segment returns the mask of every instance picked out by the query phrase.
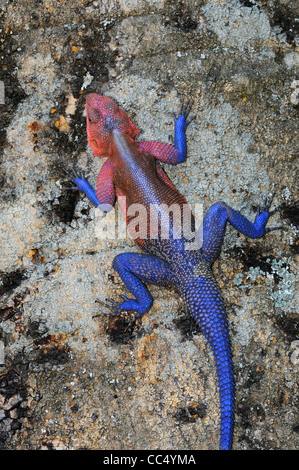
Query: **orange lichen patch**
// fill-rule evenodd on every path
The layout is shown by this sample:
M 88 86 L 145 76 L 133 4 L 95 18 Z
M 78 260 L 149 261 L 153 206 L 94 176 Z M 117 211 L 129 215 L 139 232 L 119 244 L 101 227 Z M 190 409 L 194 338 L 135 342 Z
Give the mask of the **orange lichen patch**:
M 42 262 L 42 263 L 46 262 L 46 261 L 45 257 L 40 256 L 39 251 L 38 249 L 29 249 L 28 254 L 34 264 L 37 262 Z
M 156 334 L 152 333 L 150 336 L 144 337 L 141 343 L 138 351 L 137 354 L 138 359 L 142 366 L 146 365 L 148 360 L 151 359 L 154 361 L 157 354 L 156 346 L 154 342 L 156 339 Z
M 35 343 L 42 348 L 42 353 L 47 355 L 49 350 L 50 351 L 54 349 L 54 348 L 60 351 L 66 351 L 66 346 L 62 343 L 67 339 L 67 335 L 64 333 L 59 333 L 55 334 L 50 334 L 36 340 Z
M 28 125 L 28 128 L 30 132 L 33 137 L 34 149 L 35 151 L 39 150 L 38 141 L 38 133 L 41 129 L 41 127 L 38 121 L 33 121 L 32 123 Z
M 60 115 L 58 120 L 55 122 L 55 126 L 62 132 L 70 132 L 70 127 L 65 118 L 63 115 Z
M 72 51 L 75 52 L 79 51 L 80 49 L 80 48 L 76 46 L 72 46 Z
M 28 252 L 29 257 L 31 258 L 32 263 L 37 263 L 37 262 L 41 263 L 45 263 L 46 262 L 46 258 L 44 256 L 40 256 L 39 251 L 36 249 L 32 249 L 30 248 Z
M 30 249 L 28 253 L 31 258 L 36 254 L 38 250 L 36 249 Z
M 64 342 L 67 338 L 67 334 L 65 333 L 56 333 L 58 334 L 49 335 L 51 341 L 56 344 L 58 345 L 60 343 Z
M 28 125 L 28 130 L 29 128 L 30 132 L 38 132 L 41 128 L 41 127 L 38 121 L 36 121 L 32 122 L 32 123 Z

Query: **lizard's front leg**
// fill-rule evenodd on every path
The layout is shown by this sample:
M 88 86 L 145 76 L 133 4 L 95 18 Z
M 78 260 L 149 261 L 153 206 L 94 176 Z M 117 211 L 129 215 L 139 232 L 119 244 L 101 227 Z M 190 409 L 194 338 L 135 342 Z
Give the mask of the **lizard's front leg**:
M 188 100 L 187 102 L 182 104 L 178 117 L 174 116 L 174 146 L 166 143 L 153 141 L 137 142 L 138 147 L 140 151 L 148 152 L 160 161 L 167 164 L 175 165 L 185 162 L 187 155 L 187 145 L 186 130 L 191 121 L 195 118 L 195 116 L 187 120 L 191 109 L 192 101 Z
M 106 160 L 102 167 L 97 180 L 96 190 L 95 191 L 82 174 L 82 176 L 75 174 L 71 181 L 76 185 L 73 189 L 76 189 L 84 193 L 91 202 L 105 212 L 109 212 L 115 204 L 116 197 L 116 193 L 113 181 L 113 177 L 111 165 L 109 160 Z

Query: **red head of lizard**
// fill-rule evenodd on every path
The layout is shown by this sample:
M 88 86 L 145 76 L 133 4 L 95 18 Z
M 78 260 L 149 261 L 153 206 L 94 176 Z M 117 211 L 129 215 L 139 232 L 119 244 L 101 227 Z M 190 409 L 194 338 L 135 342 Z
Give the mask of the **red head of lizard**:
M 135 141 L 136 137 L 140 131 L 136 127 L 123 110 L 119 108 L 111 98 L 105 97 L 91 92 L 86 99 L 86 110 L 87 132 L 88 141 L 94 156 L 109 157 L 112 150 L 111 146 L 113 141 L 112 136 L 112 132 L 115 128 L 123 135 L 130 136 Z

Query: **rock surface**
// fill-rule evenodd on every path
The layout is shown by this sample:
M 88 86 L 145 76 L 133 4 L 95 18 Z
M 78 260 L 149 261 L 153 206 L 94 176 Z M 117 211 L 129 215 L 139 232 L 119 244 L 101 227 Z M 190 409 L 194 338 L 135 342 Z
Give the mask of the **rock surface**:
M 102 237 L 98 225 L 105 222 L 83 196 L 67 189 L 69 183 L 62 173 L 62 167 L 82 169 L 93 184 L 103 161 L 93 158 L 87 144 L 84 111 L 85 94 L 94 90 L 112 97 L 127 111 L 141 131 L 141 139 L 172 142 L 173 126 L 172 113 L 177 111 L 181 97 L 193 96 L 196 118 L 188 129 L 188 161 L 178 167 L 167 167 L 168 174 L 191 205 L 203 203 L 205 212 L 214 201 L 223 200 L 249 217 L 267 194 L 275 192 L 274 205 L 282 205 L 271 224 L 284 227 L 256 241 L 247 239 L 228 226 L 222 254 L 213 267 L 227 303 L 233 349 L 236 384 L 236 419 L 233 449 L 295 449 L 298 445 L 298 411 L 299 317 L 296 308 L 296 262 L 298 226 L 298 102 L 299 84 L 298 19 L 299 9 L 296 2 L 241 0 L 189 0 L 172 2 L 165 0 L 99 1 L 3 0 L 0 7 L 0 153 L 1 215 L 0 238 L 0 337 L 5 364 L 0 364 L 0 448 L 4 449 L 218 449 L 219 419 L 216 375 L 212 356 L 204 337 L 198 332 L 174 291 L 150 286 L 155 302 L 150 312 L 132 329 L 129 316 L 108 318 L 99 302 L 126 292 L 111 265 L 114 255 L 136 249 L 130 240 L 110 232 Z

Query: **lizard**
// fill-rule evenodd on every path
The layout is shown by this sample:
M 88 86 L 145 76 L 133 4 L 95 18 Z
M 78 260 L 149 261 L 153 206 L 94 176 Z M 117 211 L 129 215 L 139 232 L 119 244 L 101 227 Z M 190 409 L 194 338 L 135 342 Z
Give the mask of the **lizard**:
M 190 102 L 183 103 L 179 115 L 174 115 L 174 145 L 153 141 L 139 141 L 135 139 L 140 132 L 127 114 L 109 97 L 90 92 L 86 98 L 86 121 L 88 142 L 94 157 L 107 157 L 97 178 L 96 189 L 91 186 L 82 173 L 81 177 L 75 172 L 72 181 L 76 185 L 72 188 L 83 192 L 94 205 L 105 212 L 111 210 L 117 199 L 126 218 L 127 227 L 135 219 L 129 209 L 137 203 L 146 209 L 146 214 L 140 220 L 133 240 L 142 251 L 118 254 L 114 259 L 112 265 L 133 297 L 123 296 L 120 302 L 110 301 L 111 315 L 125 311 L 134 313 L 134 320 L 141 317 L 149 311 L 153 303 L 153 299 L 146 285 L 171 286 L 176 287 L 180 296 L 200 331 L 204 334 L 211 349 L 216 367 L 220 402 L 220 449 L 227 450 L 232 448 L 234 422 L 235 390 L 231 345 L 225 304 L 218 284 L 213 274 L 212 267 L 220 252 L 227 222 L 244 235 L 253 239 L 263 237 L 266 233 L 279 227 L 266 228 L 269 217 L 279 209 L 270 210 L 273 197 L 267 198 L 252 222 L 240 213 L 222 201 L 213 203 L 202 220 L 202 238 L 193 249 L 188 249 L 189 238 L 185 236 L 184 230 L 175 233 L 175 222 L 179 221 L 183 227 L 182 210 L 188 208 L 193 234 L 194 224 L 194 217 L 186 201 L 173 184 L 160 163 L 175 165 L 185 162 L 187 157 L 187 143 L 186 130 L 193 118 L 187 120 L 191 107 Z M 150 216 L 160 217 L 158 232 L 153 235 L 150 229 Z M 166 209 L 174 204 L 182 211 L 170 221 Z M 165 223 L 168 237 L 161 235 Z

